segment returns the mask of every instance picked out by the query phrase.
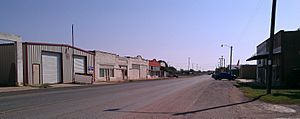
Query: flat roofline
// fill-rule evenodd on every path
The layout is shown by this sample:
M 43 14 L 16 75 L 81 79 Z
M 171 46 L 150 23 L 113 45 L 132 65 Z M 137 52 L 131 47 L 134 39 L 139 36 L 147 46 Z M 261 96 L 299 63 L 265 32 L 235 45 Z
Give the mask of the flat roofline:
M 142 58 L 141 59 L 141 60 L 148 61 L 150 61 L 144 58 L 140 55 L 138 55 L 134 57 L 130 56 L 125 56 L 126 58 L 131 59 L 140 59 L 138 57 Z
M 260 43 L 255 47 L 257 47 L 268 41 L 270 38 L 269 36 L 268 38 Z M 281 30 L 274 34 L 274 36 L 275 36 L 282 32 L 285 33 L 286 32 L 290 32 L 292 31 L 287 31 Z
M 94 53 L 98 52 L 108 54 L 120 56 L 117 54 L 104 51 L 96 50 L 91 50 L 93 51 L 89 51 Z
M 23 42 L 23 44 L 28 45 L 43 45 L 52 46 L 56 46 L 69 47 L 83 52 L 94 55 L 95 54 L 86 50 L 84 50 L 80 48 L 71 46 L 72 45 L 62 44 L 49 43 L 35 42 Z
M 20 42 L 21 40 L 21 36 L 9 33 L 6 33 L 0 32 L 0 40 L 9 41 Z
M 279 34 L 280 33 L 288 33 L 299 32 L 300 34 L 300 30 L 291 31 L 287 31 L 281 30 L 279 31 L 275 34 L 273 35 L 275 36 Z M 257 47 L 265 42 L 266 42 L 270 39 L 268 37 L 267 39 L 260 43 L 255 47 Z

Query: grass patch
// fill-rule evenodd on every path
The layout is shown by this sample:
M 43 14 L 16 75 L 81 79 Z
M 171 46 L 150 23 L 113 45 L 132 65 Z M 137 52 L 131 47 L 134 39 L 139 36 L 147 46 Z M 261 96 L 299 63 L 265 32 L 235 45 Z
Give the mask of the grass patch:
M 245 95 L 246 96 L 253 99 L 259 96 L 263 95 L 259 100 L 270 103 L 279 104 L 300 104 L 300 89 L 294 89 L 296 88 L 291 89 L 285 88 L 280 88 L 278 87 L 274 89 L 272 89 L 272 93 L 269 95 L 265 95 L 266 94 L 266 90 L 265 87 L 256 85 L 252 83 L 238 83 L 236 86 L 240 88 L 241 90 Z

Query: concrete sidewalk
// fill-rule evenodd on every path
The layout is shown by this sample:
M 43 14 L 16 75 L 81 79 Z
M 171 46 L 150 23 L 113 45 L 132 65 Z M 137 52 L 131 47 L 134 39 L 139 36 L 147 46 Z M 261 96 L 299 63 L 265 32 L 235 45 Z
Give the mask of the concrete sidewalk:
M 44 86 L 25 86 L 9 87 L 0 87 L 0 93 L 12 92 L 19 91 L 33 90 L 47 88 L 59 88 L 74 87 L 92 86 L 104 85 L 108 85 L 120 83 L 121 82 L 95 82 L 92 84 L 54 84 L 43 87 Z
M 236 81 L 240 82 L 245 83 L 255 82 L 255 79 L 236 79 Z

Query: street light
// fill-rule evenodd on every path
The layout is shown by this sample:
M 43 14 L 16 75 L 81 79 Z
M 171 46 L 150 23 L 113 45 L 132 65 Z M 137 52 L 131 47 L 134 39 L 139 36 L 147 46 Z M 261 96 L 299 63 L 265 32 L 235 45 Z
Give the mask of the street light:
M 230 48 L 230 62 L 229 69 L 229 73 L 232 74 L 231 72 L 232 60 L 232 54 L 233 46 L 225 45 L 227 44 L 222 44 L 221 47 L 227 46 L 226 47 Z

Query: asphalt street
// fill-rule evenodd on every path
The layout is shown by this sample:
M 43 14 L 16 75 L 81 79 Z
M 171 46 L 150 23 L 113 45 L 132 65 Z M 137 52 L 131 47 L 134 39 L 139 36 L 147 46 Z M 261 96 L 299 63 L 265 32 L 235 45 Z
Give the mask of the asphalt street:
M 169 80 L 146 81 L 127 83 L 122 83 L 117 85 L 97 86 L 88 86 L 76 88 L 61 88 L 50 90 L 39 90 L 0 95 L 0 118 L 7 119 L 51 119 L 55 118 L 64 119 L 74 118 L 83 119 L 93 118 L 108 119 L 167 119 L 165 118 L 186 119 L 213 118 L 265 118 L 288 117 L 292 117 L 296 115 L 274 112 L 265 110 L 262 103 L 256 100 L 252 100 L 245 98 L 238 88 L 234 87 L 234 81 L 216 81 L 211 79 L 209 75 L 186 78 L 180 78 Z

